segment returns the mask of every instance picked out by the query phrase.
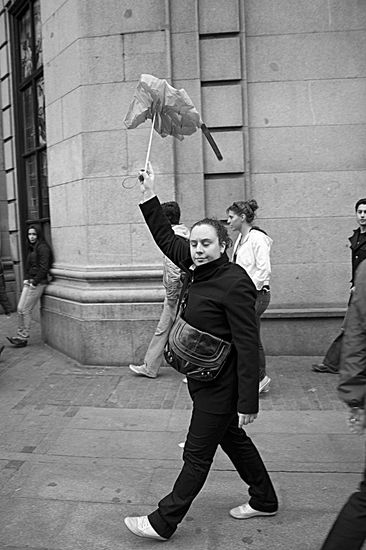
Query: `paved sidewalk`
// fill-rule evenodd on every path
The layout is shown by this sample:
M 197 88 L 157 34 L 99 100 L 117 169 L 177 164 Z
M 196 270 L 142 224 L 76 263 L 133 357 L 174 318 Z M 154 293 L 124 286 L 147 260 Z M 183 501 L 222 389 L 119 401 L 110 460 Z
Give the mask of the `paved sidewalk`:
M 16 319 L 14 314 L 9 321 L 0 315 L 1 340 L 6 346 L 0 361 L 0 550 L 138 550 L 152 547 L 159 543 L 136 538 L 123 525 L 123 516 L 148 513 L 170 489 L 180 468 L 182 451 L 177 444 L 185 438 L 191 406 L 186 386 L 174 370 L 166 368 L 157 380 L 136 377 L 125 367 L 84 367 L 43 345 L 36 323 L 28 347 L 17 349 L 6 344 L 5 335 L 14 334 Z M 270 471 L 280 498 L 281 509 L 278 516 L 241 521 L 231 519 L 227 513 L 230 508 L 246 500 L 247 494 L 227 458 L 220 450 L 217 454 L 209 479 L 173 538 L 166 545 L 175 550 L 317 550 L 341 505 L 358 484 L 363 465 L 364 439 L 348 433 L 345 423 L 345 409 L 335 393 L 336 375 L 314 374 L 309 367 L 319 357 L 269 357 L 268 372 L 273 381 L 271 391 L 260 398 L 261 410 L 258 420 L 247 430 L 255 441 Z

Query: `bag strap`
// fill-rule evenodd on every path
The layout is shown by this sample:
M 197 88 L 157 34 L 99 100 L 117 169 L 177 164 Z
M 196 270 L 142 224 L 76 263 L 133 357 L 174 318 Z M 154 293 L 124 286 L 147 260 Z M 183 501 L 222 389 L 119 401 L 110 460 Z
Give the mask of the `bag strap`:
M 189 272 L 182 272 L 184 273 L 184 277 L 183 282 L 178 301 L 174 321 L 176 320 L 178 316 L 181 316 L 181 314 L 184 310 L 186 305 L 186 299 L 188 294 L 188 290 L 192 282 L 192 278 Z

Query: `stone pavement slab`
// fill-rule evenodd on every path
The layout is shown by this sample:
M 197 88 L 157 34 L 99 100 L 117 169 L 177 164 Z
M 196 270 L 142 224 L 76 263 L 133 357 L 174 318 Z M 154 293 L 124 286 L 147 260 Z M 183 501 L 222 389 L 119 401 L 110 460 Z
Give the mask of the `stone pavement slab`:
M 337 474 L 274 474 L 273 479 L 279 494 L 282 509 L 276 517 L 243 521 L 233 520 L 228 514 L 229 509 L 246 499 L 237 482 L 237 475 L 233 472 L 222 472 L 212 471 L 206 484 L 169 546 L 178 549 L 200 548 L 229 549 L 239 548 L 272 549 L 292 548 L 315 549 L 319 543 L 319 531 L 324 532 L 349 492 L 350 485 L 357 485 L 357 475 L 345 476 Z M 145 514 L 152 510 L 157 497 L 168 490 L 176 472 L 157 470 L 152 481 L 151 494 L 146 498 L 141 491 L 138 501 L 117 503 L 74 498 L 71 493 L 68 498 L 49 498 L 23 495 L 15 499 L 0 497 L 0 529 L 3 548 L 7 545 L 29 545 L 33 548 L 51 548 L 113 549 L 148 548 L 154 543 L 134 538 L 123 526 L 122 519 L 126 514 Z M 317 488 L 315 500 L 313 487 Z
M 171 487 L 181 466 L 182 449 L 177 444 L 185 438 L 189 422 L 191 403 L 186 386 L 175 371 L 164 367 L 159 378 L 154 380 L 133 376 L 127 367 L 85 367 L 42 345 L 39 326 L 35 325 L 29 347 L 17 349 L 7 345 L 0 360 L 0 550 L 129 550 L 150 548 L 159 544 L 134 537 L 125 527 L 122 520 L 125 515 L 148 513 Z M 357 487 L 363 466 L 364 440 L 349 433 L 345 423 L 345 408 L 336 395 L 337 376 L 313 373 L 310 365 L 320 357 L 268 357 L 268 373 L 273 380 L 270 392 L 260 397 L 260 417 L 247 429 L 263 456 L 279 495 L 281 509 L 276 517 L 240 521 L 229 518 L 228 509 L 246 500 L 247 492 L 224 453 L 219 449 L 206 485 L 168 545 L 176 550 L 299 550 L 317 550 L 344 500 Z M 0 333 L 4 335 L 15 330 L 15 316 L 8 322 L 0 316 Z
M 236 473 L 212 471 L 202 493 L 197 498 L 176 534 L 169 543 L 170 548 L 187 550 L 191 548 L 226 549 L 233 550 L 239 548 L 258 550 L 292 548 L 307 550 L 318 548 L 320 540 L 319 533 L 325 533 L 350 486 L 357 483 L 357 475 L 344 477 L 336 474 L 276 474 L 272 476 L 279 493 L 282 509 L 275 518 L 258 518 L 246 521 L 233 520 L 228 514 L 230 508 L 242 502 L 246 498 L 239 489 Z M 152 510 L 154 503 L 153 499 L 167 491 L 175 475 L 175 471 L 170 471 L 168 478 L 163 471 L 157 471 L 153 482 L 150 496 L 135 503 L 110 503 L 74 500 L 43 499 L 27 497 L 17 498 L 15 504 L 5 497 L 0 497 L 0 529 L 3 547 L 29 544 L 31 548 L 104 550 L 110 548 L 124 550 L 150 548 L 156 543 L 139 539 L 130 534 L 124 527 L 121 519 L 127 514 L 145 514 Z M 314 487 L 318 488 L 314 499 Z

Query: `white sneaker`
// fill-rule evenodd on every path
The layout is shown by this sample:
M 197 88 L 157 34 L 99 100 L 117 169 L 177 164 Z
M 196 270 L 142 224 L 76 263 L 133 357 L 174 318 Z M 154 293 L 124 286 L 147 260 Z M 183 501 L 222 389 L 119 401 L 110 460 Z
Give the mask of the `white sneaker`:
M 181 448 L 184 448 L 185 446 L 185 442 L 181 442 L 179 444 L 178 442 L 178 446 Z
M 147 365 L 146 364 L 138 365 L 130 364 L 129 367 L 131 371 L 138 375 L 139 375 L 151 378 L 156 378 L 157 376 L 156 374 L 152 374 L 148 369 Z
M 259 386 L 259 393 L 265 393 L 269 391 L 270 387 L 271 380 L 266 374 L 265 377 L 260 381 Z
M 263 512 L 253 509 L 248 502 L 244 504 L 230 510 L 230 515 L 236 519 L 249 519 L 253 517 L 264 516 L 273 516 L 277 514 L 277 511 L 273 512 Z
M 186 384 L 188 384 L 188 381 L 186 377 L 182 379 L 182 382 Z
M 140 516 L 138 517 L 126 517 L 124 520 L 125 524 L 130 531 L 134 534 L 141 537 L 153 539 L 163 541 L 167 541 L 168 539 L 161 536 L 154 530 L 149 521 L 147 516 Z

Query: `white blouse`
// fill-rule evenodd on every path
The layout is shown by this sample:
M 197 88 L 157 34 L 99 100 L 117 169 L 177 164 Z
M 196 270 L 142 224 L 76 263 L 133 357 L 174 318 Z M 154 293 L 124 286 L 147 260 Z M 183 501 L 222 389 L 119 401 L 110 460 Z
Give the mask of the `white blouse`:
M 273 241 L 268 235 L 259 230 L 252 228 L 246 236 L 240 245 L 241 235 L 239 235 L 234 245 L 232 260 L 245 269 L 255 285 L 257 290 L 261 290 L 264 285 L 269 285 L 271 273 L 270 252 Z

